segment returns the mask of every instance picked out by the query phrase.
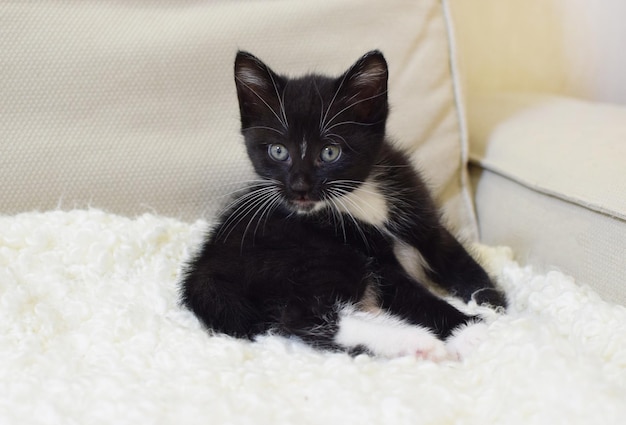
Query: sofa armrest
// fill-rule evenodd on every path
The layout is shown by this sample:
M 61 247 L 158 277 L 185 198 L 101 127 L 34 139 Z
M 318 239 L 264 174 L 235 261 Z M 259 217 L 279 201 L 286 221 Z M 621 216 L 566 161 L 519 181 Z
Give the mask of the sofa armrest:
M 468 106 L 471 175 L 475 193 L 477 213 L 482 240 L 489 244 L 504 244 L 512 247 L 521 261 L 542 268 L 554 266 L 575 277 L 579 282 L 590 284 L 603 296 L 626 304 L 626 159 L 626 107 L 586 102 L 570 98 L 531 94 L 501 93 L 472 99 Z

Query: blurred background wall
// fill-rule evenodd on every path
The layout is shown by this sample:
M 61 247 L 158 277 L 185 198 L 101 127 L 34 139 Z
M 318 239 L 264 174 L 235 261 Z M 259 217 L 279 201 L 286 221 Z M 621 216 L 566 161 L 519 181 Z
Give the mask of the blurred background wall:
M 597 101 L 626 104 L 626 1 L 622 0 L 448 0 L 454 18 L 458 52 L 467 96 L 498 91 L 534 91 L 566 95 Z

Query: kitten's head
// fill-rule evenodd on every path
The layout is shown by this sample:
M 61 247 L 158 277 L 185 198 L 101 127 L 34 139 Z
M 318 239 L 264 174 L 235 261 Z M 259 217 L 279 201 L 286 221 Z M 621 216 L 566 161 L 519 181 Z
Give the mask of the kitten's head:
M 277 74 L 257 58 L 247 52 L 238 52 L 235 63 L 235 79 L 240 109 L 242 132 L 250 159 L 258 175 L 271 184 L 283 203 L 296 212 L 304 213 L 318 210 L 358 187 L 369 176 L 383 142 L 388 111 L 387 90 L 388 69 L 383 55 L 378 51 L 372 51 L 363 56 L 341 76 L 334 78 L 313 74 L 298 78 L 290 78 Z

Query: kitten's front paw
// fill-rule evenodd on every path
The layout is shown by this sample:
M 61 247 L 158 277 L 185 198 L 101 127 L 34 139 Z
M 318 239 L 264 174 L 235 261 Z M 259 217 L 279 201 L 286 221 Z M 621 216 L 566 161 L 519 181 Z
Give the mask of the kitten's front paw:
M 484 288 L 476 291 L 472 294 L 471 298 L 479 305 L 485 305 L 490 306 L 494 308 L 502 308 L 506 309 L 507 305 L 507 301 L 505 295 L 500 291 L 494 288 Z
M 458 360 L 462 360 L 468 356 L 482 343 L 487 339 L 488 333 L 488 328 L 486 324 L 482 322 L 472 322 L 465 325 L 463 325 L 454 330 L 451 336 L 447 338 L 445 345 L 448 352 L 451 357 Z

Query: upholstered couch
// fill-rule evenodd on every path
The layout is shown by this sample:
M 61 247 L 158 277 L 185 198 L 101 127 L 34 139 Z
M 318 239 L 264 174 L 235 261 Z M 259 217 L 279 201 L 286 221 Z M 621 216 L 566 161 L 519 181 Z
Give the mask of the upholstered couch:
M 626 5 L 608 0 L 591 3 L 582 1 L 516 1 L 478 0 L 473 2 L 453 1 L 457 44 L 465 86 L 470 153 L 470 168 L 482 241 L 489 244 L 503 244 L 513 247 L 519 260 L 533 265 L 540 270 L 559 269 L 592 286 L 608 300 L 626 304 L 626 78 L 626 60 L 619 40 L 626 38 L 626 31 L 619 17 L 626 13 Z

